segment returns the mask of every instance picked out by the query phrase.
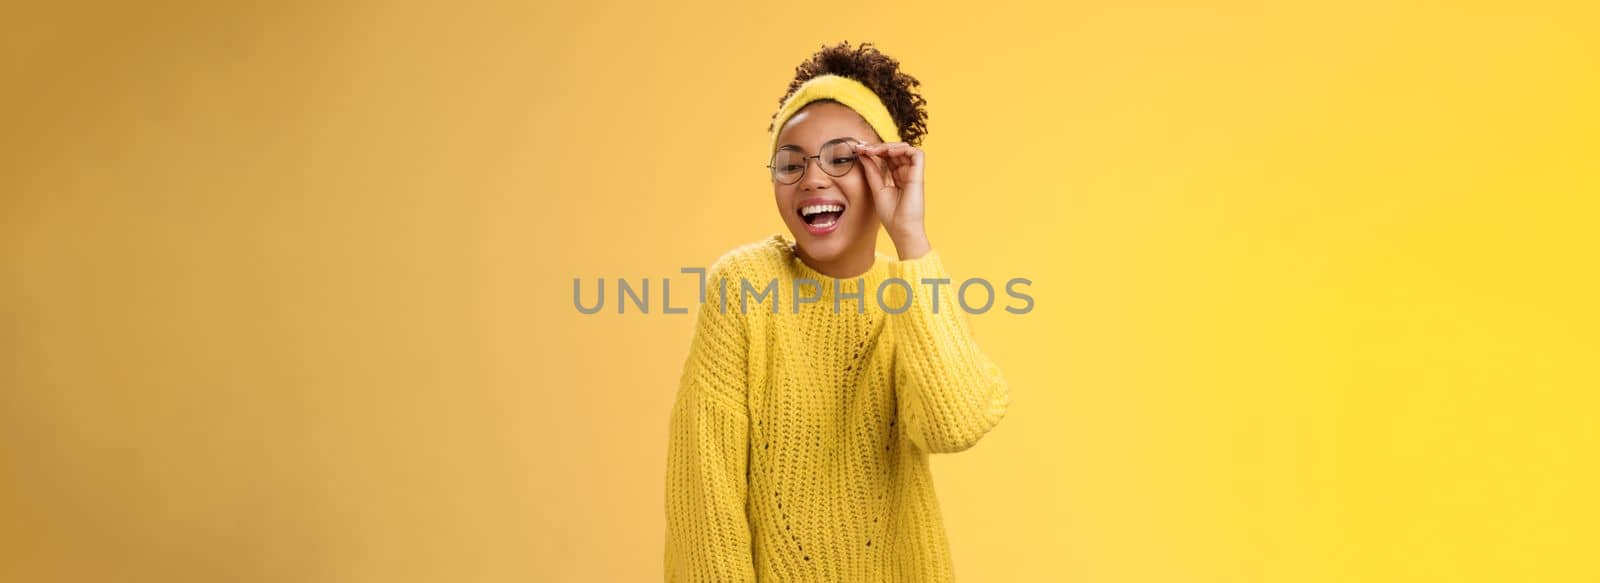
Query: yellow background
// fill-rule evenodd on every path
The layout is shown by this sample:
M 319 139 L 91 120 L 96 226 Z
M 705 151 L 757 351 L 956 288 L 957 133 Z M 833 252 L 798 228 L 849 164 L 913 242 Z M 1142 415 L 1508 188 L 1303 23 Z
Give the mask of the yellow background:
M 977 448 L 934 460 L 960 581 L 1592 581 L 1600 579 L 1597 416 L 1600 256 L 1600 21 L 1591 3 L 1328 2 L 1318 7 L 1235 2 L 1069 2 L 1048 8 L 992 2 L 934 7 L 875 2 L 622 5 L 609 3 L 119 3 L 7 6 L 0 21 L 0 579 L 20 581 L 659 581 L 666 424 L 693 318 L 650 313 L 579 315 L 571 303 L 572 278 L 663 278 L 781 229 L 763 167 L 766 123 L 799 61 L 824 42 L 872 40 L 922 80 L 930 108 L 927 179 L 929 236 L 958 277 L 1032 278 L 1035 311 L 974 317 L 975 332 L 1013 384 L 1014 408 Z

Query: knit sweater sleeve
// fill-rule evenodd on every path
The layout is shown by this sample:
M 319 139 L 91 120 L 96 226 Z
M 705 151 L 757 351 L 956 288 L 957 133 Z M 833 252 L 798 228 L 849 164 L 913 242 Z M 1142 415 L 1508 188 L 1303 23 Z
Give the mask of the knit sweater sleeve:
M 700 304 L 688 357 L 685 362 L 670 419 L 666 485 L 666 515 L 665 580 L 669 582 L 754 582 L 751 531 L 747 517 L 748 411 L 746 403 L 747 329 L 735 306 L 722 313 L 714 291 L 707 292 L 710 297 Z M 706 281 L 708 290 L 715 290 L 717 280 L 729 274 L 725 265 L 713 267 Z
M 910 284 L 911 292 L 907 310 L 891 317 L 891 327 L 896 349 L 894 366 L 899 418 L 905 435 L 917 446 L 930 453 L 954 453 L 971 448 L 1003 418 L 1010 404 L 1009 389 L 999 370 L 979 348 L 971 334 L 965 311 L 956 302 L 956 290 L 937 252 L 931 250 L 922 257 L 893 263 L 890 274 Z M 941 280 L 937 285 L 923 280 Z

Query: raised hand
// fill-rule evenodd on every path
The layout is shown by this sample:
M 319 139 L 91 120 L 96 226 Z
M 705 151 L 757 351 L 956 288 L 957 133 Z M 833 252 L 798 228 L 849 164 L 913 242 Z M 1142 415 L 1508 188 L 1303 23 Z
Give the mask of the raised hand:
M 854 149 L 862 159 L 868 185 L 879 217 L 895 245 L 900 259 L 905 260 L 919 258 L 931 248 L 924 229 L 924 155 L 923 150 L 902 142 L 873 144 L 854 144 Z

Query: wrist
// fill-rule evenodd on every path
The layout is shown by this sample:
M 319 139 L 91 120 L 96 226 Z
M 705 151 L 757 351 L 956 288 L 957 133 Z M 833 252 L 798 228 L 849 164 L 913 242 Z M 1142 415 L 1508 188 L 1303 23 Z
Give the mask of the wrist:
M 932 248 L 925 233 L 920 227 L 897 232 L 890 231 L 890 237 L 895 247 L 900 260 L 913 260 L 924 256 Z

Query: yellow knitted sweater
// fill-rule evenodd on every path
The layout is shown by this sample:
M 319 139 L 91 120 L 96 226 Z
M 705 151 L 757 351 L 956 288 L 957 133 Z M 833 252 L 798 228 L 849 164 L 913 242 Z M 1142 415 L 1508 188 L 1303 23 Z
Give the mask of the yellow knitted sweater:
M 724 254 L 708 271 L 693 338 L 671 414 L 666 479 L 666 580 L 670 583 L 749 581 L 943 582 L 953 577 L 949 549 L 928 463 L 928 454 L 968 450 L 1002 419 L 1010 403 L 1009 388 L 992 362 L 977 348 L 950 284 L 929 286 L 922 279 L 949 279 L 936 250 L 914 260 L 892 261 L 879 253 L 869 273 L 839 282 L 802 264 L 786 237 L 775 235 Z M 910 283 L 909 309 L 897 314 L 886 313 L 907 305 L 907 289 L 890 281 L 880 307 L 878 285 L 891 277 Z M 795 279 L 801 278 L 800 294 L 817 302 L 794 303 Z M 777 280 L 776 293 L 755 301 L 770 280 Z M 741 279 L 749 282 L 751 293 L 741 293 Z

